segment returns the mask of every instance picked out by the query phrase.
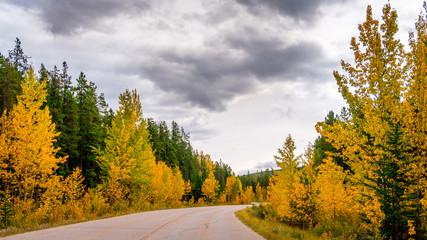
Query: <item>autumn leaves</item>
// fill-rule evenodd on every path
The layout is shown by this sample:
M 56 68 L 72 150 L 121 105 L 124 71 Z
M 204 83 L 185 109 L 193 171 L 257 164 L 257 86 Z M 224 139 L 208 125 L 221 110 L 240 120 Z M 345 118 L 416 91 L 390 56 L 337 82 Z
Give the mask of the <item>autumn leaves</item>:
M 279 149 L 280 156 L 276 158 L 278 166 L 283 169 L 273 177 L 269 191 L 271 205 L 280 220 L 302 227 L 308 226 L 320 229 L 328 236 L 340 236 L 346 238 L 391 239 L 425 239 L 426 219 L 425 221 L 427 185 L 427 83 L 426 79 L 427 47 L 427 19 L 421 14 L 416 25 L 416 32 L 410 34 L 409 44 L 410 51 L 406 52 L 403 45 L 396 37 L 398 29 L 397 14 L 388 3 L 383 9 L 382 22 L 374 19 L 371 8 L 367 9 L 366 21 L 359 25 L 360 36 L 352 39 L 350 44 L 354 54 L 354 63 L 341 62 L 345 74 L 334 72 L 338 88 L 348 105 L 346 117 L 330 124 L 318 123 L 315 128 L 334 148 L 325 158 L 320 166 L 313 168 L 308 153 L 303 168 L 298 170 L 297 158 L 293 154 L 294 147 L 292 139 L 288 136 L 283 149 Z M 344 163 L 348 169 L 344 169 L 337 163 Z

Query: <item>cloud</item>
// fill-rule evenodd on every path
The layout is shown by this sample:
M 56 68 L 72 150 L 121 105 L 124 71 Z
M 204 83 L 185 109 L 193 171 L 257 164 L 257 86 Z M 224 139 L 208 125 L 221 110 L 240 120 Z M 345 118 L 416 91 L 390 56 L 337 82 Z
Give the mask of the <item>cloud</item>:
M 309 42 L 301 42 L 287 46 L 277 39 L 264 39 L 256 37 L 247 39 L 250 33 L 246 33 L 244 37 L 232 36 L 226 36 L 222 41 L 218 41 L 208 49 L 201 49 L 197 51 L 177 49 L 163 49 L 155 54 L 156 58 L 143 63 L 140 69 L 141 77 L 149 79 L 158 87 L 164 91 L 176 95 L 178 99 L 183 100 L 199 107 L 215 111 L 225 111 L 228 102 L 237 96 L 251 93 L 255 88 L 259 84 L 281 81 L 323 81 L 328 73 L 323 71 L 326 65 L 322 49 L 319 45 Z
M 10 0 L 7 2 L 26 8 L 35 8 L 39 10 L 39 14 L 41 18 L 45 23 L 50 31 L 55 34 L 67 35 L 72 34 L 79 30 L 87 28 L 94 28 L 101 20 L 113 18 L 120 14 L 127 14 L 141 11 L 149 8 L 151 4 L 149 0 L 140 1 L 128 0 L 74 0 L 70 1 L 64 0 L 34 0 L 30 1 L 20 0 Z
M 328 63 L 324 62 L 324 54 L 321 46 L 311 42 L 301 41 L 295 44 L 284 46 L 287 40 L 257 38 L 251 39 L 237 38 L 233 36 L 228 39 L 229 44 L 235 49 L 239 49 L 247 53 L 248 57 L 243 61 L 240 67 L 242 72 L 247 72 L 255 76 L 262 81 L 294 81 L 300 78 L 305 77 L 312 80 L 319 80 L 319 67 Z M 244 35 L 252 35 L 249 31 Z
M 257 163 L 255 167 L 253 168 L 256 169 L 264 169 L 262 170 L 266 169 L 277 168 L 277 166 L 275 162 L 276 161 L 268 161 L 266 162 L 261 162 Z
M 236 2 L 242 5 L 247 7 L 250 12 L 256 15 L 261 14 L 266 11 L 271 12 L 277 12 L 282 15 L 290 17 L 300 22 L 313 22 L 320 14 L 320 7 L 323 5 L 335 3 L 341 3 L 346 2 L 341 0 L 236 0 Z

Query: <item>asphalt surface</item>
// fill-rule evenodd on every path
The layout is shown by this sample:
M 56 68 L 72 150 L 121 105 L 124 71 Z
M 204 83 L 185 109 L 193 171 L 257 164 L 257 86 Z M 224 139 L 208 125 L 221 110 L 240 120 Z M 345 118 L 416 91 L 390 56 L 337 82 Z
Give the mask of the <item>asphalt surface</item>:
M 257 240 L 265 239 L 254 232 L 235 217 L 234 212 L 247 207 L 244 205 L 233 205 L 231 206 L 221 206 L 175 209 L 153 211 L 134 214 L 74 224 L 43 230 L 25 233 L 7 237 L 2 239 L 9 240 L 76 240 L 80 239 L 103 240 L 127 239 L 134 240 L 157 239 L 207 239 L 230 240 L 234 239 Z

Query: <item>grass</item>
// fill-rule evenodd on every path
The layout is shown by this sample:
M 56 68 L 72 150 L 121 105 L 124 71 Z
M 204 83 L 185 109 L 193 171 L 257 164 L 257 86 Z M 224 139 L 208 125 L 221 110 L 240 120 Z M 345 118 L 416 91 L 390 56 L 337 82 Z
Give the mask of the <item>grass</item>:
M 253 230 L 269 240 L 292 240 L 297 239 L 312 240 L 318 240 L 320 237 L 316 234 L 310 230 L 304 230 L 284 224 L 279 222 L 273 221 L 266 219 L 259 215 L 256 207 L 249 208 L 249 207 L 235 213 L 236 216 L 245 224 Z

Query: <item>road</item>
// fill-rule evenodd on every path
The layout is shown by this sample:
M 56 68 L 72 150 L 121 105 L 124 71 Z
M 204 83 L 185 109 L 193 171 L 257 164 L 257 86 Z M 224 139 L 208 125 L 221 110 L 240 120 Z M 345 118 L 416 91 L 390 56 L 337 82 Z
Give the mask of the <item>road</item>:
M 192 208 L 173 209 L 145 212 L 110 218 L 74 224 L 43 230 L 25 233 L 7 237 L 3 240 L 78 240 L 82 239 L 101 240 L 130 239 L 128 240 L 162 239 L 215 239 L 222 240 L 243 239 L 247 240 L 251 239 L 258 240 L 265 239 L 254 232 L 235 217 L 234 212 L 247 207 L 243 205 L 203 207 Z

